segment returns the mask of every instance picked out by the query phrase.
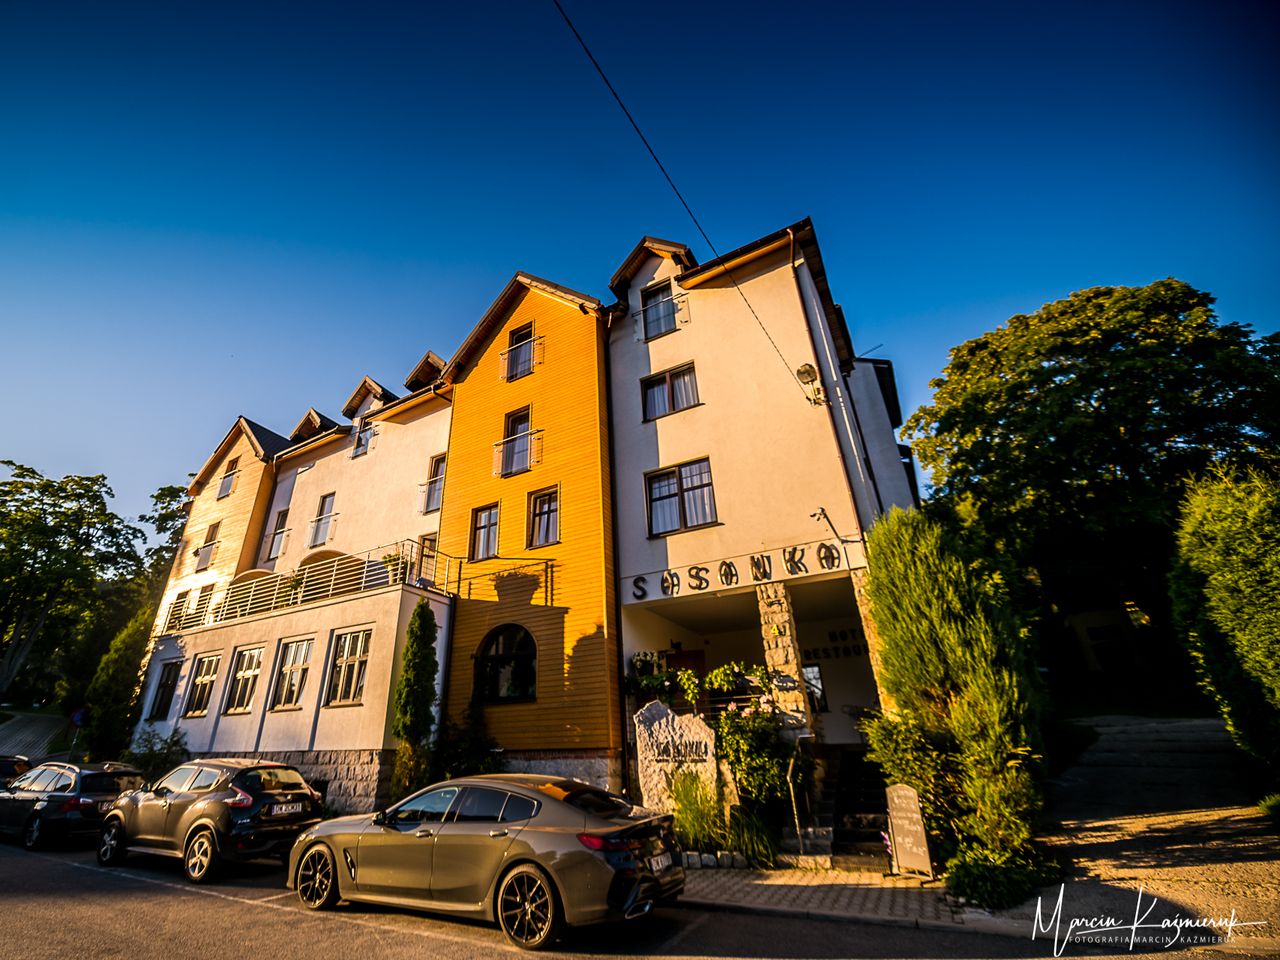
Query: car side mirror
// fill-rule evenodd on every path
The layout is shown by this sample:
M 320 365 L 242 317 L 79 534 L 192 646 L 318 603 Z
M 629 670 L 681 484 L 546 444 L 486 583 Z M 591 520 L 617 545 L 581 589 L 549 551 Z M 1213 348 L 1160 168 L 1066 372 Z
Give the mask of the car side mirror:
M 137 788 L 137 792 L 142 793 L 150 792 L 151 788 L 151 784 L 148 782 L 141 782 Z
M 169 788 L 164 786 L 159 786 L 153 791 L 155 796 L 162 798 L 168 796 L 171 792 Z
M 372 821 L 374 825 L 385 825 L 387 821 L 387 812 L 384 810 L 380 810 L 375 813 Z

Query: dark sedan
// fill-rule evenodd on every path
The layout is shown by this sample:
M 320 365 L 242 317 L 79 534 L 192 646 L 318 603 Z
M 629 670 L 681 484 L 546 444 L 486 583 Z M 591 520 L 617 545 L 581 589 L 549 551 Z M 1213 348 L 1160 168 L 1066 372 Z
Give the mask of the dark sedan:
M 672 818 L 631 806 L 626 800 L 579 781 L 541 776 L 512 774 L 460 779 L 430 787 L 381 812 L 328 820 L 300 835 L 290 855 L 288 881 L 304 905 L 317 910 L 331 906 L 340 898 L 427 909 L 497 922 L 509 940 L 521 948 L 538 949 L 553 944 L 562 926 L 643 916 L 659 901 L 673 899 L 684 890 L 684 871 L 672 831 Z
M 195 884 L 214 879 L 224 861 L 286 856 L 299 832 L 319 822 L 321 796 L 309 786 L 297 770 L 286 765 L 250 759 L 202 759 L 183 764 L 152 785 L 121 795 L 104 818 L 97 854 L 100 865 L 117 866 L 129 850 L 182 859 L 185 876 Z
M 32 850 L 49 840 L 97 836 L 102 822 L 101 816 L 122 791 L 133 789 L 143 781 L 138 771 L 124 764 L 79 764 L 47 762 L 28 771 L 0 790 L 0 832 L 20 838 L 25 847 Z

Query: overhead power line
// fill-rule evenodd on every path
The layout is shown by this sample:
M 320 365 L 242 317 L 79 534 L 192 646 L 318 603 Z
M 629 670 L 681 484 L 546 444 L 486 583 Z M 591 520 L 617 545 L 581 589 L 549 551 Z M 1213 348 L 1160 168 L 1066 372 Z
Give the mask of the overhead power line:
M 575 37 L 600 78 L 617 103 L 704 241 L 713 254 L 715 261 L 721 264 L 734 287 L 791 377 L 806 397 L 808 393 L 747 297 L 728 265 L 722 257 L 641 128 L 601 66 L 559 0 L 553 0 L 554 5 Z

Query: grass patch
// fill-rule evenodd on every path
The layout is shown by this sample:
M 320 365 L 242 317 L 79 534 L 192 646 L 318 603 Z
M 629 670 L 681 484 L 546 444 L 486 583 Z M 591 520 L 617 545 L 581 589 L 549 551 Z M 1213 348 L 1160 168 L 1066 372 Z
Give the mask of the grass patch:
M 1263 813 L 1280 824 L 1280 793 L 1274 793 L 1264 797 L 1259 801 L 1258 806 Z

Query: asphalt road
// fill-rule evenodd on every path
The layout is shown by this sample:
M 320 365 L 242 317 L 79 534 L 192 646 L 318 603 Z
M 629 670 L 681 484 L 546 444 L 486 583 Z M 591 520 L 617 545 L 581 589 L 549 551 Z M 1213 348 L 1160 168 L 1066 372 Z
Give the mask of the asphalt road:
M 130 960 L 219 957 L 269 958 L 354 957 L 369 960 L 444 957 L 454 960 L 523 954 L 506 943 L 495 927 L 349 903 L 323 914 L 304 910 L 283 886 L 283 868 L 268 863 L 234 866 L 219 884 L 196 888 L 185 881 L 176 861 L 133 854 L 119 869 L 98 868 L 90 848 L 31 853 L 9 844 L 0 844 L 0 959 L 11 960 L 126 958 Z M 631 956 L 800 958 L 805 957 L 912 958 L 1051 957 L 1050 944 L 1006 937 L 667 908 L 635 922 L 570 930 L 552 956 L 587 957 Z M 1100 956 L 1072 945 L 1065 956 Z M 1185 952 L 1161 956 L 1204 959 L 1206 954 Z

